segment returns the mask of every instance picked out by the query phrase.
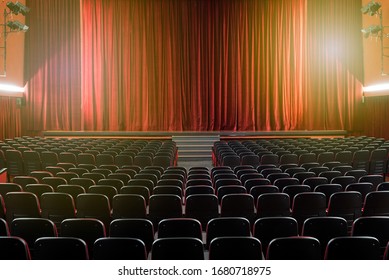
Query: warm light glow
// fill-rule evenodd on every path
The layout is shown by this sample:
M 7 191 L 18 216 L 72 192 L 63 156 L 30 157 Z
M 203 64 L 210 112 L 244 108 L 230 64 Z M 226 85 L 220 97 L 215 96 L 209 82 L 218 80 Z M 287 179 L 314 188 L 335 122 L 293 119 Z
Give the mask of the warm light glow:
M 0 91 L 4 92 L 8 92 L 23 93 L 25 91 L 24 87 L 20 87 L 12 85 L 4 84 L 0 84 Z
M 385 83 L 387 84 L 380 84 L 368 86 L 363 88 L 363 92 L 365 93 L 374 92 L 385 91 L 389 91 L 389 83 Z

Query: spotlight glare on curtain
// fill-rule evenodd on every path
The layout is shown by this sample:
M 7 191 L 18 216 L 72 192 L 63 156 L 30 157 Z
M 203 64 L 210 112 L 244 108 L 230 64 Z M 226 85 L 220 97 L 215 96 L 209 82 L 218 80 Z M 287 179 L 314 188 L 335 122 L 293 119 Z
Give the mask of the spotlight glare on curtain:
M 24 87 L 15 86 L 15 85 L 4 84 L 0 84 L 0 91 L 5 92 L 22 93 L 25 91 Z
M 379 84 L 363 87 L 363 92 L 366 93 L 382 91 L 388 91 L 389 89 L 389 83 L 384 83 L 386 84 Z

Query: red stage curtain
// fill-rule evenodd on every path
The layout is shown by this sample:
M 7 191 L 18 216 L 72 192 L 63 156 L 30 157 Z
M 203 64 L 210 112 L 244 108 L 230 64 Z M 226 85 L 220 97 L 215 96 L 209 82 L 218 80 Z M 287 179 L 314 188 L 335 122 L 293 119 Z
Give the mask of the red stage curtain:
M 307 101 L 306 112 L 304 120 L 306 129 L 342 129 L 350 131 L 354 130 L 354 121 L 358 106 L 361 102 L 362 93 L 363 67 L 362 58 L 363 54 L 360 28 L 362 24 L 361 11 L 361 1 L 327 0 L 308 1 L 307 40 Z
M 21 109 L 17 107 L 16 102 L 16 98 L 12 97 L 0 96 L 0 139 L 11 138 L 21 136 Z
M 28 107 L 29 130 L 89 130 L 182 131 L 237 130 L 242 131 L 312 129 L 353 129 L 354 111 L 360 95 L 360 83 L 362 64 L 362 50 L 351 48 L 361 44 L 361 0 L 323 0 L 319 1 L 301 0 L 232 0 L 228 1 L 156 0 L 151 1 L 137 0 L 81 0 L 79 9 L 79 1 L 55 0 L 36 0 L 27 2 L 31 9 L 29 17 L 30 26 L 38 26 L 27 33 Z
M 39 0 L 27 0 L 26 5 L 31 9 L 26 19 L 26 23 L 30 28 L 26 34 L 25 61 L 25 78 L 28 86 L 26 94 L 27 100 L 26 114 L 24 118 L 26 133 L 33 135 L 37 132 L 44 130 L 80 130 L 81 87 L 80 26 L 80 0 L 55 0 L 51 1 Z

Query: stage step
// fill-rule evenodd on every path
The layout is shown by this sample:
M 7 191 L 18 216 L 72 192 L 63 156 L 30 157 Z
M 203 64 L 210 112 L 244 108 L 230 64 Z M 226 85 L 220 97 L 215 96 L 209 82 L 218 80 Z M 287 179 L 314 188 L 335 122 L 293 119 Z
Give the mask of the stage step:
M 175 141 L 178 148 L 178 160 L 182 162 L 183 161 L 205 161 L 212 160 L 212 147 L 215 141 L 220 141 L 220 135 L 208 135 L 173 135 L 171 140 Z

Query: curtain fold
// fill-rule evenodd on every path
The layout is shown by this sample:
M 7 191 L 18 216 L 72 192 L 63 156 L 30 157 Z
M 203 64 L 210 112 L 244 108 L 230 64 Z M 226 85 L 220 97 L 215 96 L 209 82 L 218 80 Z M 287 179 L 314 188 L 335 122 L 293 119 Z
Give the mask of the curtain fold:
M 28 83 L 27 120 L 29 130 L 193 131 L 230 131 L 313 130 L 331 129 L 352 130 L 354 126 L 356 107 L 361 97 L 362 49 L 354 47 L 361 45 L 360 29 L 361 25 L 361 0 L 214 0 L 149 0 L 77 0 L 33 0 L 26 3 L 32 9 L 27 18 L 31 27 L 26 38 L 26 75 Z
M 0 96 L 0 139 L 4 139 L 8 138 L 10 139 L 21 136 L 21 130 L 22 132 L 21 123 L 21 109 L 17 106 L 16 102 L 16 98 L 10 97 Z
M 80 130 L 81 108 L 81 83 L 80 20 L 80 0 L 55 0 L 51 1 L 37 0 L 26 0 L 26 6 L 30 7 L 30 12 L 26 18 L 26 24 L 31 27 L 26 34 L 25 45 L 25 77 L 27 84 L 26 98 L 27 104 L 24 122 L 27 134 L 45 130 Z

